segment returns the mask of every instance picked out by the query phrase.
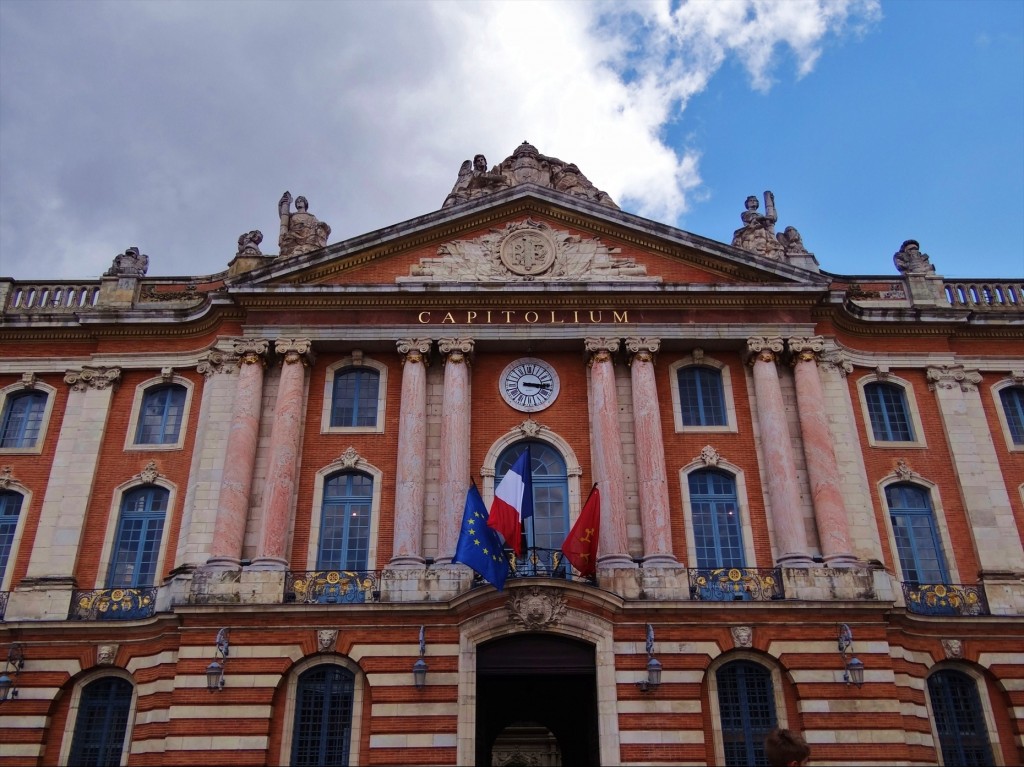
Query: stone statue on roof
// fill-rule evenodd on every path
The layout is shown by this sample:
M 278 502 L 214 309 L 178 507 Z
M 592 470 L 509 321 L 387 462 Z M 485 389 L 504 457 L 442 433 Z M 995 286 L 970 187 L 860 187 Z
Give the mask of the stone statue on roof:
M 894 254 L 893 258 L 896 268 L 902 273 L 922 273 L 935 272 L 935 267 L 931 263 L 928 255 L 921 252 L 918 240 L 908 240 L 903 242 L 899 251 Z
M 281 257 L 286 257 L 304 254 L 325 247 L 332 228 L 308 212 L 308 201 L 302 195 L 295 199 L 296 213 L 290 213 L 292 198 L 287 190 L 279 201 L 279 209 L 281 224 L 279 243 Z
M 745 202 L 745 209 L 741 216 L 743 226 L 734 232 L 732 245 L 764 257 L 780 260 L 785 256 L 785 246 L 777 238 L 774 228 L 777 218 L 773 193 L 769 191 L 764 191 L 765 211 L 763 215 L 758 212 L 759 203 L 755 195 L 748 196 Z
M 122 254 L 115 256 L 111 268 L 105 272 L 103 276 L 133 276 L 140 277 L 145 276 L 148 270 L 149 256 L 140 253 L 140 248 L 134 246 L 129 248 Z

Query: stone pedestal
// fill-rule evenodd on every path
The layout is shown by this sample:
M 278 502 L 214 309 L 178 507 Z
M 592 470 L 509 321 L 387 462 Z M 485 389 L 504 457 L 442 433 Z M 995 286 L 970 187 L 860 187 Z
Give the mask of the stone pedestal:
M 73 590 L 77 588 L 75 579 L 70 577 L 55 577 L 51 578 L 24 578 L 16 589 L 10 592 L 4 618 L 4 623 L 11 623 L 25 620 L 64 621 L 68 619 Z

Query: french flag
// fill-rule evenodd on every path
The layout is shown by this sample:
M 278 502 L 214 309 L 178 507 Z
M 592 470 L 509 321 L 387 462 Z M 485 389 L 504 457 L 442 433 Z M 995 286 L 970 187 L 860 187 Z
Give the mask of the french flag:
M 487 525 L 502 535 L 506 545 L 510 546 L 518 557 L 522 555 L 522 521 L 533 515 L 533 502 L 530 453 L 528 447 L 520 456 L 498 485 L 490 510 Z

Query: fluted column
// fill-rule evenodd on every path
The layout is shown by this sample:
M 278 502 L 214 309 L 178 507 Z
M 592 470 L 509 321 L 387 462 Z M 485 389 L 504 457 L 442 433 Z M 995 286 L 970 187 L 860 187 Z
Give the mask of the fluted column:
M 615 376 L 612 355 L 618 350 L 619 342 L 618 338 L 585 338 L 591 373 L 592 450 L 594 461 L 594 480 L 599 483 L 601 502 L 600 546 L 598 560 L 599 567 L 606 568 L 636 567 L 628 551 L 622 450 L 619 424 Z
M 654 356 L 660 347 L 660 339 L 632 337 L 626 339 L 626 348 L 630 355 L 637 479 L 644 548 L 643 562 L 648 566 L 679 566 L 672 550 L 670 508 L 660 410 L 654 368 Z
M 265 363 L 268 350 L 268 341 L 264 339 L 240 339 L 233 342 L 234 353 L 239 356 L 239 370 L 228 438 L 213 539 L 207 566 L 213 569 L 240 569 L 255 462 L 262 402 Z
M 466 496 L 470 481 L 470 441 L 471 423 L 470 356 L 475 342 L 467 338 L 446 338 L 438 341 L 439 352 L 445 357 L 441 428 L 440 481 L 440 505 L 438 523 L 438 542 L 436 562 L 440 564 L 450 563 L 456 548 Z
M 806 534 L 801 513 L 796 476 L 796 467 L 790 439 L 776 363 L 777 356 L 783 349 L 782 338 L 755 337 L 748 339 L 748 349 L 752 354 L 749 362 L 753 370 L 757 415 L 760 432 L 760 446 L 766 462 L 766 471 L 777 555 L 776 564 L 789 567 L 810 567 L 813 563 L 807 552 Z
M 303 417 L 302 408 L 306 367 L 312 358 L 311 341 L 299 339 L 278 339 L 275 343 L 275 353 L 282 358 L 280 379 L 275 405 L 274 420 L 271 434 L 270 457 L 263 495 L 262 520 L 257 555 L 251 567 L 258 570 L 286 570 L 288 563 L 287 550 L 288 532 L 295 486 Z
M 402 356 L 403 372 L 398 437 L 398 449 L 395 488 L 395 514 L 392 567 L 422 567 L 424 563 L 422 551 L 422 538 L 425 492 L 426 416 L 426 368 L 429 363 L 430 339 L 402 339 L 397 342 L 398 353 Z
M 824 563 L 832 567 L 850 567 L 856 565 L 856 558 L 852 553 L 847 510 L 843 499 L 838 465 L 827 420 L 823 389 L 818 370 L 819 355 L 824 349 L 824 340 L 817 336 L 806 338 L 789 338 L 788 344 L 793 356 L 795 383 L 804 454 L 810 482 L 815 517 Z

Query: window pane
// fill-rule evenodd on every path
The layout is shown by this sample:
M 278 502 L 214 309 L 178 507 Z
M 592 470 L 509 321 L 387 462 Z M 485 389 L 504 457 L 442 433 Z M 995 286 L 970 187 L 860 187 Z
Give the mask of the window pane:
M 108 574 L 106 588 L 140 588 L 154 585 L 165 516 L 169 494 L 164 488 L 146 487 L 128 493 L 124 497 Z
M 980 697 L 974 680 L 964 673 L 952 670 L 941 670 L 928 678 L 928 687 L 937 731 L 945 765 L 962 765 L 983 767 L 994 764 L 989 737 L 982 712 Z
M 18 493 L 7 491 L 0 491 L 0 586 L 3 580 L 12 549 L 22 503 L 22 496 Z
M 710 471 L 698 471 L 690 474 L 688 479 L 690 494 L 692 524 L 697 556 L 697 568 L 734 567 L 745 567 L 741 522 L 739 518 L 739 508 L 734 479 L 724 472 Z
M 108 677 L 91 683 L 82 690 L 68 765 L 72 767 L 101 767 L 120 764 L 132 695 L 132 685 L 126 680 L 115 677 Z
M 8 396 L 5 404 L 3 416 L 0 422 L 0 448 L 30 448 L 35 446 L 38 439 L 47 400 L 47 394 L 40 392 L 26 392 Z
M 886 487 L 886 496 L 903 577 L 908 583 L 931 584 L 948 582 L 948 576 L 928 492 L 923 488 L 907 482 Z
M 360 426 L 371 427 L 376 425 L 379 389 L 379 374 L 376 370 L 361 368 L 347 368 L 335 374 L 332 397 L 331 426 L 352 427 Z
M 736 661 L 723 665 L 716 674 L 726 767 L 743 767 L 747 765 L 767 765 L 764 750 L 764 741 L 770 731 L 777 726 L 773 688 L 770 671 L 758 664 L 748 661 Z
M 915 440 L 911 424 L 904 391 L 901 387 L 893 384 L 873 383 L 864 386 L 865 396 L 874 437 L 879 441 L 911 441 Z
M 1024 445 L 1024 387 L 1015 387 L 1001 389 L 1000 395 L 1007 423 L 1013 444 L 1018 445 Z
M 360 473 L 343 473 L 331 477 L 325 482 L 317 565 L 318 569 L 365 570 L 368 565 L 368 560 L 373 484 L 372 476 Z
M 135 444 L 172 444 L 177 442 L 180 432 L 187 390 L 181 385 L 172 385 L 152 388 L 146 391 L 139 416 Z
M 720 371 L 712 368 L 694 366 L 680 369 L 677 374 L 682 422 L 686 426 L 722 426 L 727 425 L 724 401 L 724 393 Z
M 299 767 L 319 765 L 348 765 L 354 688 L 354 676 L 347 670 L 337 666 L 322 666 L 306 672 L 299 679 L 296 694 L 296 714 L 293 729 L 292 765 Z
M 558 451 L 548 444 L 535 441 L 517 443 L 505 449 L 499 457 L 495 466 L 495 487 L 497 487 L 519 457 L 525 446 L 529 445 L 533 491 L 534 517 L 524 525 L 528 547 L 558 550 L 569 531 L 568 477 L 564 459 Z

